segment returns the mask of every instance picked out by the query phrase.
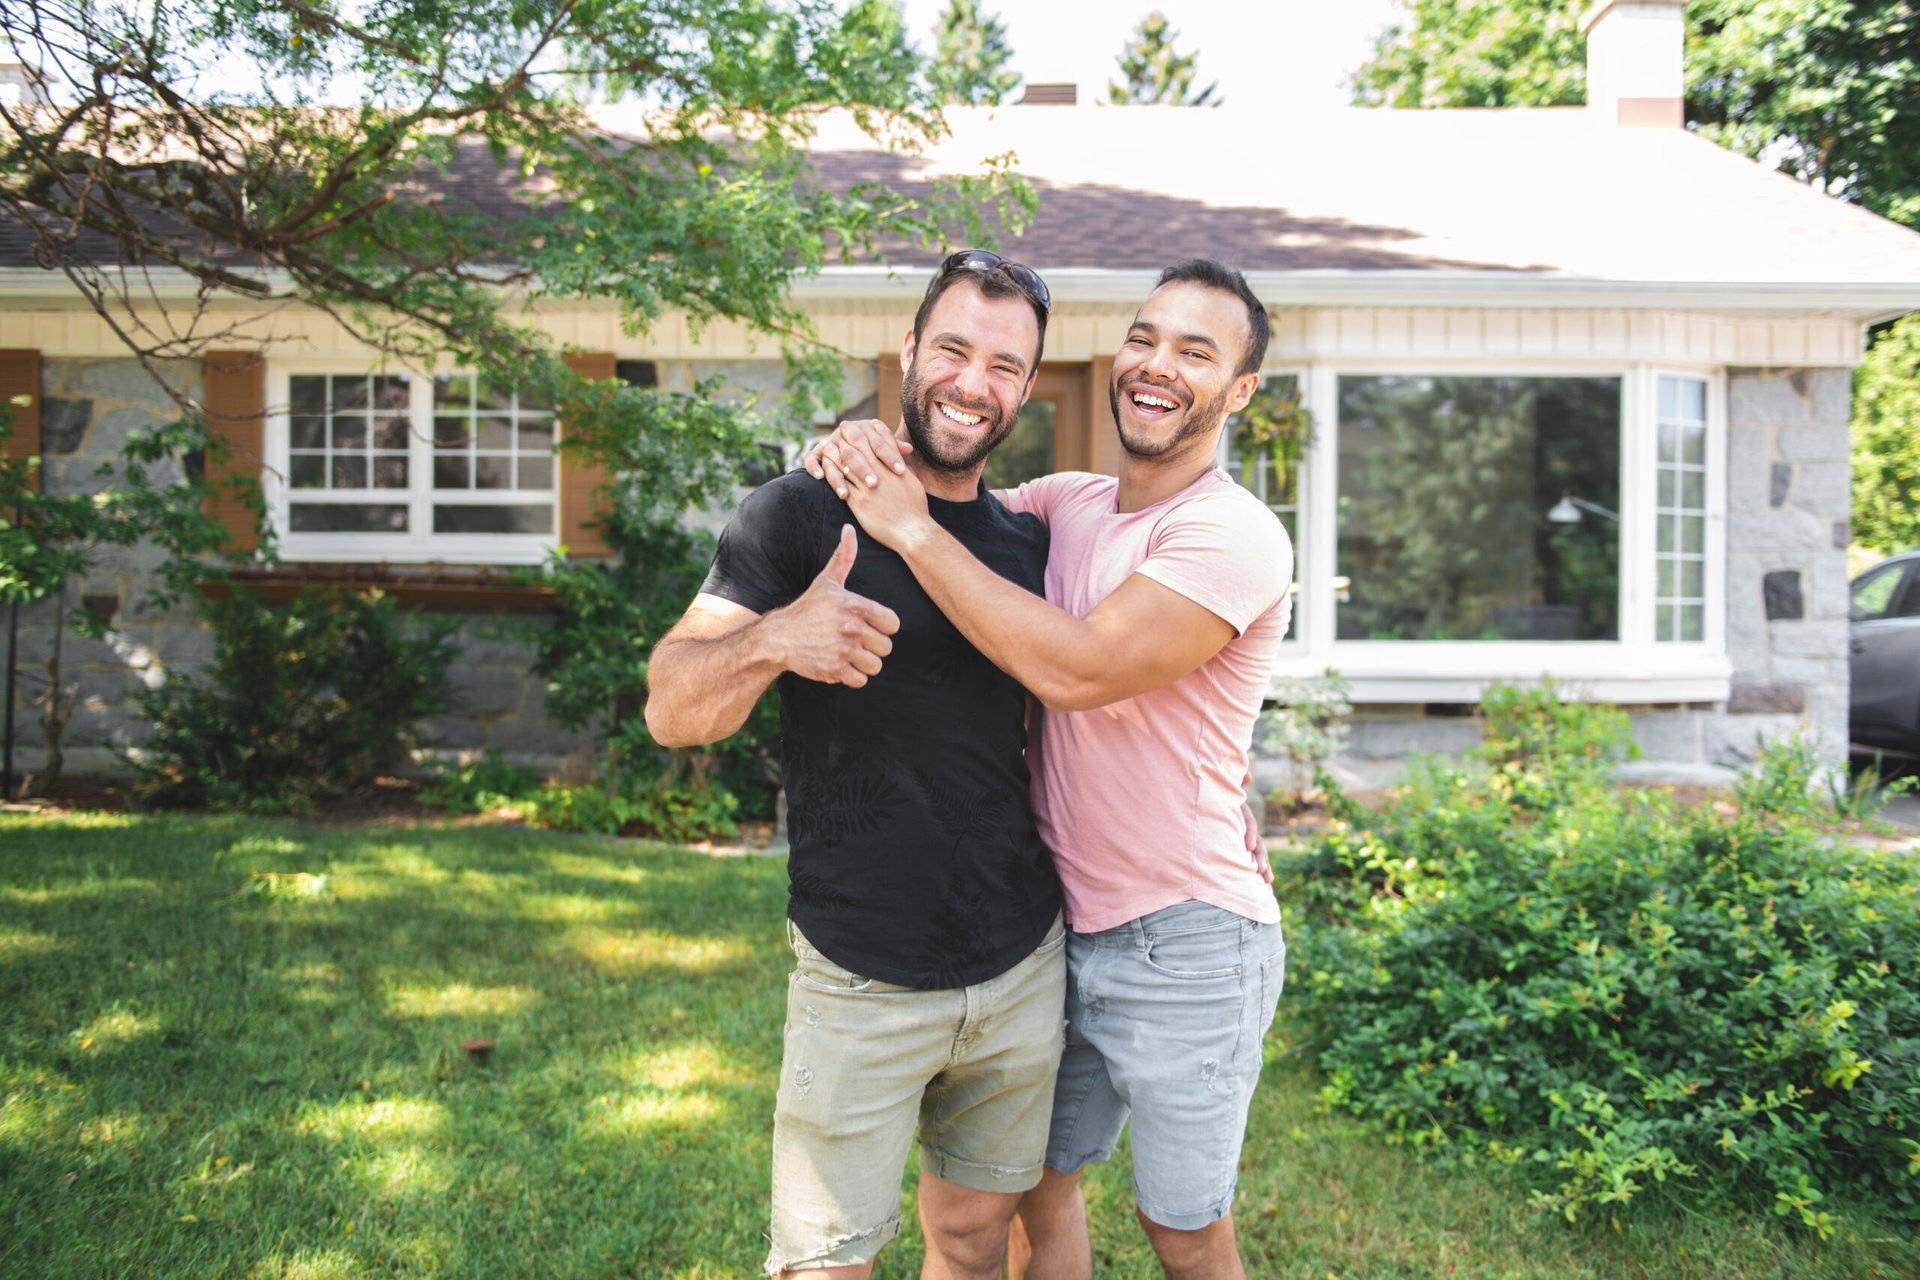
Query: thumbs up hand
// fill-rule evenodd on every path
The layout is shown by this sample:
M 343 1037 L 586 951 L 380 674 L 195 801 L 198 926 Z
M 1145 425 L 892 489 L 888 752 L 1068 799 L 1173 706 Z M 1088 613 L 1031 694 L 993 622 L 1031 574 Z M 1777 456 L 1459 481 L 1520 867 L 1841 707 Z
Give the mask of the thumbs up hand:
M 891 609 L 846 590 L 844 585 L 856 558 L 857 542 L 852 525 L 843 525 L 835 552 L 804 595 L 790 605 L 765 616 L 780 640 L 784 668 L 809 679 L 861 688 L 881 670 L 882 661 L 892 650 L 891 636 L 899 631 L 899 619 Z

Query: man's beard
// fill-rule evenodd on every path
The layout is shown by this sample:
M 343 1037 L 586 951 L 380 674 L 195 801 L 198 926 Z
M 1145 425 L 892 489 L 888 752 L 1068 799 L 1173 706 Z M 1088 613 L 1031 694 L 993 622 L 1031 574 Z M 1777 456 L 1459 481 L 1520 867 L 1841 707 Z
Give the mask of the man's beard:
M 1195 441 L 1212 433 L 1224 419 L 1231 388 L 1221 391 L 1202 407 L 1188 404 L 1179 428 L 1169 437 L 1163 440 L 1148 437 L 1134 438 L 1129 436 L 1121 410 L 1122 397 L 1131 393 L 1114 382 L 1109 384 L 1110 405 L 1120 443 L 1129 455 L 1145 459 L 1165 459 L 1183 451 Z M 1148 383 L 1136 382 L 1128 385 L 1152 390 Z M 1154 391 L 1158 395 L 1165 395 L 1164 391 Z
M 901 385 L 901 411 L 915 455 L 934 470 L 946 473 L 963 474 L 981 465 L 990 452 L 1010 433 L 1015 423 L 993 401 L 965 402 L 950 393 L 941 397 L 962 411 L 982 415 L 983 421 L 979 426 L 969 429 L 956 450 L 943 448 L 933 422 L 935 410 L 928 396 L 916 361 L 906 372 Z

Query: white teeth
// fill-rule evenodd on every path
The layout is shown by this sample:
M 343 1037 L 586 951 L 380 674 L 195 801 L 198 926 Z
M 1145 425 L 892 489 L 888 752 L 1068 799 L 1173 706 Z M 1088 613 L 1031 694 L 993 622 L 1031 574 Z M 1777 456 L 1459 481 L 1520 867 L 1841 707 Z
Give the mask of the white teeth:
M 943 403 L 937 406 L 943 414 L 958 424 L 971 427 L 982 421 L 984 415 L 970 414 L 963 413 Z
M 1145 393 L 1136 393 L 1133 397 L 1135 403 L 1145 406 L 1171 409 L 1177 407 L 1177 402 Z

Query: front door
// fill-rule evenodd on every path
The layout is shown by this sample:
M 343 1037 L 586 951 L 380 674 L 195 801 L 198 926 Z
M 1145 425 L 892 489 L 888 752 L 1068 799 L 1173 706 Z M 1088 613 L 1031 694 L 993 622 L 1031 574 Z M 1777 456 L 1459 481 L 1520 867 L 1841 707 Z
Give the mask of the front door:
M 1084 363 L 1043 362 L 1015 428 L 990 457 L 984 474 L 990 488 L 1008 489 L 1033 478 L 1056 471 L 1089 471 L 1116 474 L 1119 454 L 1107 393 L 1110 359 Z M 878 361 L 876 399 L 882 419 L 897 423 L 901 375 L 897 356 L 881 356 Z
M 1087 426 L 1087 368 L 1083 365 L 1043 364 L 1013 430 L 988 459 L 984 475 L 990 489 L 1011 489 L 1028 480 L 1057 471 L 1085 469 L 1084 448 Z

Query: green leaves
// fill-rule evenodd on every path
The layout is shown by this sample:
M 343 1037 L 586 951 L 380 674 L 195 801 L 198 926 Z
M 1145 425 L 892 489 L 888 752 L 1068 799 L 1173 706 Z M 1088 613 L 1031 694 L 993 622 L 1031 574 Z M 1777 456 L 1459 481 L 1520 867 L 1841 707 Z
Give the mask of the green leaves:
M 1355 73 L 1355 100 L 1361 104 L 1411 108 L 1541 106 L 1579 104 L 1585 97 L 1585 44 L 1577 22 L 1586 5 L 1578 0 L 1410 0 L 1407 17 L 1380 36 L 1373 60 Z
M 1484 771 L 1435 762 L 1378 814 L 1346 808 L 1306 862 L 1316 909 L 1296 927 L 1296 953 L 1307 959 L 1289 988 L 1304 995 L 1334 1105 L 1447 1158 L 1515 1163 L 1534 1184 L 1533 1204 L 1570 1220 L 1649 1197 L 1750 1210 L 1768 1205 L 1818 1236 L 1832 1229 L 1835 1202 L 1907 1224 L 1920 1222 L 1908 1137 L 1920 1119 L 1920 996 L 1908 979 L 1920 954 L 1920 874 L 1911 863 L 1837 845 L 1810 809 L 1763 809 L 1779 786 L 1750 787 L 1738 814 L 1710 804 L 1682 810 L 1661 794 L 1616 790 L 1594 763 L 1606 759 L 1604 722 L 1572 723 L 1548 735 L 1538 706 L 1507 695 L 1491 748 L 1506 763 Z
M 1920 546 L 1920 316 L 1908 316 L 1879 334 L 1855 377 L 1853 425 L 1853 540 L 1859 545 L 1888 555 Z
M 516 386 L 572 386 L 526 305 L 544 299 L 612 302 L 636 335 L 673 311 L 701 324 L 736 320 L 791 347 L 801 369 L 822 349 L 788 290 L 835 255 L 870 254 L 882 234 L 925 243 L 979 230 L 979 205 L 1032 198 L 1001 166 L 915 201 L 878 186 L 850 192 L 826 189 L 801 151 L 825 112 L 845 109 L 875 140 L 904 153 L 940 136 L 939 101 L 887 0 L 425 0 L 358 6 L 331 0 L 192 0 L 164 6 L 50 0 L 0 12 L 0 33 L 49 69 L 61 111 L 14 114 L 0 136 L 0 215 L 15 221 L 100 309 L 131 308 L 128 343 L 149 356 L 197 356 L 207 341 L 181 315 L 222 295 L 294 300 L 326 311 L 394 361 L 429 362 L 448 355 Z M 724 471 L 748 437 L 746 412 L 575 390 L 567 397 L 603 412 L 575 420 L 576 439 L 682 481 Z M 207 293 L 162 319 L 121 261 L 178 271 Z M 200 70 L 217 53 L 239 61 L 216 82 Z
M 127 762 L 140 777 L 135 790 L 148 803 L 163 806 L 201 806 L 271 812 L 302 807 L 314 797 L 347 792 L 406 761 L 414 721 L 445 709 L 449 698 L 448 665 L 459 621 L 402 612 L 387 595 L 308 590 L 281 608 L 243 590 L 202 606 L 217 641 L 214 659 L 204 676 L 176 676 L 141 697 L 141 712 L 154 726 L 153 736 Z
M 1019 74 L 1006 68 L 1014 53 L 1006 41 L 1005 28 L 996 15 L 983 13 L 978 0 L 949 0 L 936 28 L 935 52 L 927 68 L 928 83 L 942 103 L 997 104 L 1019 84 Z
M 1197 54 L 1180 54 L 1173 43 L 1177 34 L 1161 11 L 1153 11 L 1144 18 L 1119 55 L 1119 70 L 1123 80 L 1109 83 L 1109 101 L 1121 104 L 1164 104 L 1186 106 L 1219 106 L 1222 100 L 1216 96 L 1217 81 L 1195 90 Z
M 1909 0 L 1695 0 L 1687 6 L 1686 112 L 1689 125 L 1722 145 L 1763 160 L 1827 192 L 1909 225 L 1920 225 L 1920 12 Z M 1586 41 L 1577 28 L 1589 0 L 1409 0 L 1407 18 L 1380 37 L 1374 59 L 1355 76 L 1356 102 L 1401 107 L 1485 107 L 1576 105 L 1584 102 Z

